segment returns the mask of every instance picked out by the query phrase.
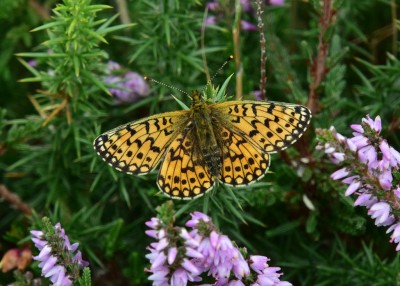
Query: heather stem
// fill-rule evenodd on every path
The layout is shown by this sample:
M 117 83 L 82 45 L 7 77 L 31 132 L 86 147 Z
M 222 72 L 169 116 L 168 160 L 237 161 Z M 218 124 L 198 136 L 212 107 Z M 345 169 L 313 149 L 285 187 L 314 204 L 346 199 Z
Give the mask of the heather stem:
M 22 201 L 20 197 L 9 190 L 7 188 L 5 185 L 0 185 L 0 198 L 2 198 L 6 201 L 12 206 L 13 206 L 18 210 L 24 214 L 29 216 L 32 214 L 32 210 L 30 206 Z
M 332 8 L 332 0 L 324 0 L 323 2 L 322 13 L 320 17 L 320 28 L 318 48 L 317 58 L 314 58 L 311 64 L 311 82 L 309 86 L 309 97 L 307 105 L 310 110 L 314 113 L 318 111 L 319 107 L 319 93 L 317 90 L 325 76 L 328 70 L 328 69 L 325 65 L 328 52 L 328 44 L 326 36 L 326 32 L 330 25 L 332 25 L 334 15 L 336 11 Z
M 243 95 L 243 69 L 241 61 L 240 44 L 240 35 L 241 25 L 240 21 L 241 17 L 241 4 L 239 0 L 235 0 L 235 20 L 233 26 L 233 33 L 234 55 L 236 71 L 236 99 L 241 99 Z
M 262 2 L 261 0 L 257 0 L 256 2 L 257 6 L 257 20 L 258 24 L 257 25 L 259 31 L 260 37 L 260 48 L 261 52 L 260 59 L 260 85 L 261 97 L 264 101 L 265 100 L 267 99 L 266 92 L 266 85 L 267 81 L 266 72 L 265 70 L 267 57 L 266 52 L 266 45 L 265 36 L 263 32 L 263 28 L 262 13 L 263 13 L 262 6 Z

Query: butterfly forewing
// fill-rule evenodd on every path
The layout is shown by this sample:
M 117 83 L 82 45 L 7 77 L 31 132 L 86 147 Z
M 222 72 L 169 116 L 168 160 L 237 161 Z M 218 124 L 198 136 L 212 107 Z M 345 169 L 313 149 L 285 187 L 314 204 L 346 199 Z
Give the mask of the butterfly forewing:
M 135 174 L 139 175 L 148 173 L 156 167 L 169 147 L 174 138 L 178 135 L 179 129 L 187 116 L 188 111 L 184 110 L 183 111 L 171 112 L 153 116 L 134 122 L 120 126 L 101 135 L 94 140 L 94 147 L 100 157 L 117 170 L 130 174 Z
M 311 118 L 311 112 L 305 107 L 300 105 L 275 102 L 249 101 L 230 101 L 232 102 L 217 103 L 210 106 L 214 113 L 219 114 L 225 114 L 231 124 L 231 128 L 243 136 L 243 138 L 256 145 L 265 152 L 272 153 L 285 149 L 299 139 L 306 130 Z

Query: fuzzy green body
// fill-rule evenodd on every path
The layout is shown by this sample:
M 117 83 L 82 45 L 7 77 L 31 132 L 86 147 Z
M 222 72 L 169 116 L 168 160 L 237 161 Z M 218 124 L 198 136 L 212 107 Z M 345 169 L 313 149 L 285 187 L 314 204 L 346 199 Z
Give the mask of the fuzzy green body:
M 194 125 L 196 138 L 193 142 L 198 145 L 195 149 L 201 151 L 201 154 L 199 154 L 198 158 L 203 158 L 205 164 L 209 168 L 210 172 L 214 177 L 219 178 L 220 171 L 222 159 L 222 151 L 218 146 L 217 138 L 214 130 L 218 130 L 217 125 L 221 123 L 216 121 L 218 120 L 213 119 L 211 111 L 208 104 L 203 100 L 199 92 L 195 91 L 192 95 L 192 105 L 190 117 Z

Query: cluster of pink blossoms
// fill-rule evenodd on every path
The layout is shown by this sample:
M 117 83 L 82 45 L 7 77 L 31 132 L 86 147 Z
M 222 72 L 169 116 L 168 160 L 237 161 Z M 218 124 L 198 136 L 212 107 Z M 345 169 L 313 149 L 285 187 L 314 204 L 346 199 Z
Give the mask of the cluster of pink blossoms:
M 208 216 L 200 212 L 191 213 L 191 219 L 185 225 L 190 229 L 165 225 L 159 218 L 153 218 L 145 224 L 151 229 L 146 231 L 147 235 L 158 240 L 148 247 L 150 253 L 146 255 L 151 265 L 146 271 L 150 272 L 149 280 L 153 281 L 153 285 L 158 286 L 176 285 L 185 286 L 189 282 L 199 282 L 206 277 L 212 278 L 213 284 L 196 283 L 196 285 L 237 286 L 251 285 L 258 286 L 291 286 L 291 283 L 278 280 L 282 273 L 278 273 L 280 267 L 271 267 L 266 263 L 270 260 L 264 256 L 250 256 L 248 260 L 244 258 L 241 252 L 227 236 L 218 232 Z
M 48 278 L 52 283 L 52 285 L 63 286 L 72 286 L 74 281 L 78 279 L 76 276 L 81 268 L 87 267 L 89 263 L 82 259 L 81 251 L 77 251 L 79 244 L 77 243 L 71 244 L 67 235 L 59 222 L 54 227 L 54 234 L 49 234 L 39 230 L 31 230 L 32 240 L 35 246 L 40 252 L 38 255 L 33 257 L 33 259 L 40 262 L 39 266 L 42 270 L 42 276 Z
M 379 115 L 373 120 L 367 115 L 360 124 L 350 125 L 353 130 L 353 138 L 347 138 L 340 134 L 332 127 L 328 130 L 319 130 L 319 143 L 316 148 L 325 152 L 333 163 L 344 166 L 330 176 L 335 180 L 342 180 L 343 183 L 348 185 L 344 195 L 349 196 L 355 193 L 358 197 L 353 205 L 357 206 L 364 206 L 368 208 L 369 215 L 374 219 L 377 226 L 388 226 L 387 234 L 391 232 L 391 242 L 396 243 L 400 243 L 400 221 L 399 217 L 400 211 L 400 176 L 394 176 L 395 174 L 399 175 L 400 161 L 400 153 L 388 144 L 386 140 L 380 136 L 382 125 Z M 400 244 L 397 244 L 396 250 L 400 251 Z

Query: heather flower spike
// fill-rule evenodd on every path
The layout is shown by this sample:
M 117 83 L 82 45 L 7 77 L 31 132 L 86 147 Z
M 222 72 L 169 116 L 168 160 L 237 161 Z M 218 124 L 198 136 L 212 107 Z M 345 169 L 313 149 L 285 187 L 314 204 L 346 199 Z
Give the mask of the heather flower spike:
M 151 274 L 148 279 L 153 281 L 153 285 L 175 285 L 184 286 L 196 282 L 195 285 L 211 285 L 201 283 L 204 278 L 208 277 L 207 281 L 213 280 L 215 285 L 257 285 L 264 286 L 275 285 L 288 286 L 293 284 L 278 279 L 282 274 L 279 267 L 271 267 L 267 264 L 269 258 L 262 256 L 251 256 L 246 260 L 246 250 L 238 248 L 234 242 L 227 236 L 219 232 L 208 216 L 200 212 L 191 213 L 191 219 L 185 223 L 186 228 L 173 225 L 171 202 L 167 202 L 159 208 L 159 218 L 153 218 L 145 224 L 151 229 L 145 232 L 151 237 L 157 239 L 156 243 L 151 243 L 148 248 L 149 252 L 146 256 L 150 263 L 149 268 L 145 270 Z M 165 220 L 163 217 L 163 213 L 168 215 Z
M 227 6 L 220 3 L 224 1 L 213 0 L 207 3 L 206 7 L 212 15 L 207 17 L 205 20 L 205 24 L 210 25 L 216 25 L 224 19 L 225 15 L 225 10 L 224 6 Z M 240 2 L 242 10 L 246 13 L 254 16 L 255 9 L 253 9 L 252 5 L 252 1 L 248 0 L 241 0 Z M 257 25 L 245 20 L 241 20 L 240 23 L 241 29 L 244 31 L 258 31 Z M 280 0 L 278 1 L 272 1 L 268 4 L 275 6 L 282 6 L 284 1 Z
M 58 222 L 54 227 L 46 217 L 42 219 L 43 225 L 43 230 L 32 230 L 31 233 L 33 242 L 36 248 L 40 251 L 38 255 L 33 257 L 33 259 L 40 262 L 39 266 L 42 270 L 42 276 L 47 278 L 56 286 L 63 286 L 78 285 L 79 276 L 80 270 L 88 266 L 89 263 L 82 259 L 81 251 L 77 251 L 79 244 L 77 243 L 71 244 L 69 239 L 64 230 Z
M 390 242 L 396 243 L 400 242 L 400 218 L 395 216 L 394 213 L 399 213 L 400 187 L 399 177 L 400 159 L 399 152 L 389 145 L 389 144 L 380 134 L 382 130 L 382 121 L 378 115 L 374 120 L 368 115 L 362 119 L 361 124 L 353 124 L 350 126 L 353 131 L 353 137 L 347 138 L 340 134 L 332 127 L 328 130 L 318 130 L 319 139 L 319 143 L 316 148 L 324 151 L 333 163 L 341 166 L 341 168 L 332 174 L 331 178 L 335 180 L 339 180 L 348 185 L 344 195 L 349 196 L 355 194 L 357 198 L 354 203 L 355 206 L 364 206 L 368 208 L 368 213 L 375 222 L 376 226 L 389 226 L 387 233 L 392 233 Z M 400 251 L 400 243 L 395 249 Z
M 114 96 L 116 104 L 130 103 L 139 100 L 140 98 L 145 97 L 149 94 L 149 87 L 143 76 L 135 72 L 127 71 L 121 67 L 118 63 L 109 60 L 108 65 L 108 76 L 103 80 L 110 85 L 109 92 Z

